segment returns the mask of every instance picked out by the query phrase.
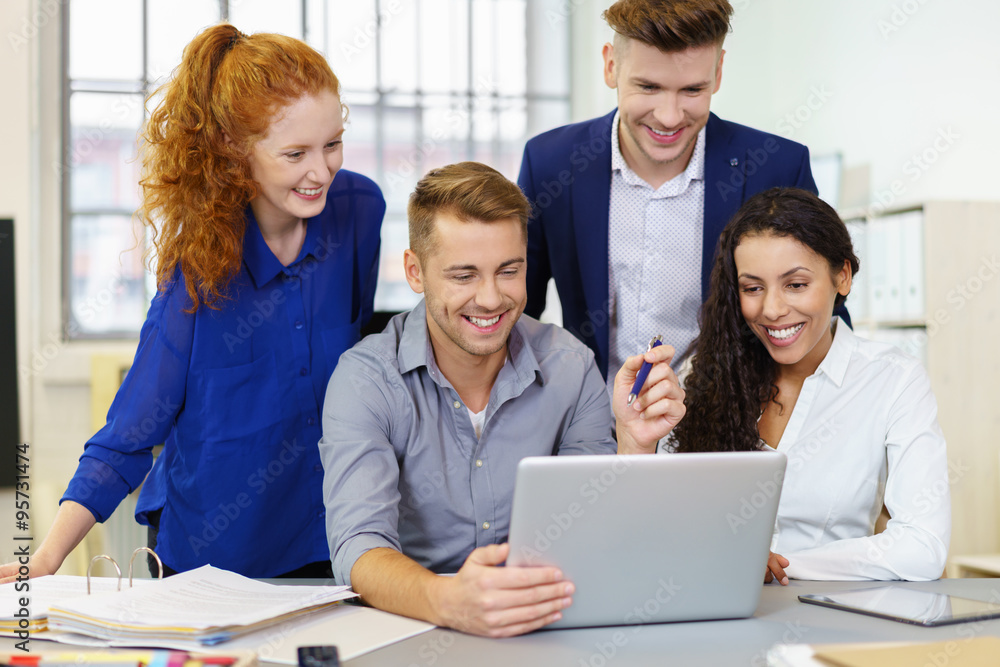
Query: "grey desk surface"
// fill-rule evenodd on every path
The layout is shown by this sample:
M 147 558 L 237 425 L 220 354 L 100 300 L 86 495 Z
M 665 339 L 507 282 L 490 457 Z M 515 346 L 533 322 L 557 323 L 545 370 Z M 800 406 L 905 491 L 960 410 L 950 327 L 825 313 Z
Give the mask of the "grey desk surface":
M 349 661 L 348 667 L 399 665 L 405 667 L 493 666 L 520 667 L 543 665 L 582 667 L 618 667 L 643 665 L 728 666 L 764 666 L 767 649 L 778 643 L 804 643 L 809 644 L 884 641 L 964 641 L 979 635 L 1000 636 L 1000 620 L 927 628 L 804 604 L 796 599 L 801 594 L 884 585 L 884 582 L 821 582 L 793 581 L 786 587 L 766 584 L 756 613 L 751 619 L 661 624 L 629 627 L 544 631 L 499 641 L 438 629 Z M 933 582 L 895 583 L 917 589 L 940 592 L 1000 603 L 1000 579 L 946 579 Z
M 534 632 L 530 635 L 500 640 L 475 637 L 440 628 L 349 661 L 345 667 L 470 667 L 533 667 L 537 665 L 579 667 L 628 667 L 644 665 L 665 665 L 726 667 L 735 666 L 762 667 L 767 650 L 777 643 L 801 643 L 812 644 L 887 641 L 964 641 L 980 635 L 1000 636 L 1000 620 L 927 628 L 799 603 L 797 595 L 882 585 L 886 582 L 822 582 L 792 581 L 789 586 L 765 585 L 756 614 L 748 619 Z M 1000 603 L 1000 579 L 945 579 L 940 581 L 896 584 L 917 589 L 940 592 Z M 14 640 L 0 637 L 0 652 L 13 650 Z M 33 650 L 40 650 L 44 644 L 33 644 Z

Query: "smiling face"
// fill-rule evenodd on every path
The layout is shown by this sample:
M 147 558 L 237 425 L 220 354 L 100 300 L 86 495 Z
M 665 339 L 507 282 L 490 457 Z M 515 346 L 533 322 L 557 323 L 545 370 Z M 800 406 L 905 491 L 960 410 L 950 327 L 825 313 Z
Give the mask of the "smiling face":
M 447 213 L 439 212 L 434 219 L 433 244 L 422 259 L 408 249 L 404 257 L 407 280 L 415 292 L 424 294 L 428 319 L 428 330 L 438 363 L 444 369 L 445 359 L 465 362 L 495 355 L 506 356 L 507 340 L 526 303 L 525 259 L 527 251 L 522 222 L 515 218 L 489 222 L 461 221 Z
M 619 139 L 622 154 L 630 168 L 651 185 L 657 187 L 685 170 L 693 154 L 698 134 L 708 121 L 711 97 L 720 87 L 724 52 L 719 45 L 708 45 L 675 52 L 665 52 L 641 42 L 618 37 L 614 46 L 606 44 L 604 48 L 605 80 L 609 87 L 617 88 L 618 106 L 620 118 Z
M 250 203 L 258 223 L 263 227 L 280 228 L 317 215 L 325 208 L 327 190 L 343 161 L 342 140 L 344 129 L 341 101 L 337 95 L 329 91 L 323 91 L 315 95 L 304 95 L 279 111 L 269 126 L 267 134 L 254 145 L 250 159 L 252 174 L 260 186 L 260 192 Z
M 824 258 L 794 238 L 769 234 L 756 234 L 743 237 L 734 252 L 742 314 L 754 334 L 762 341 L 772 358 L 780 365 L 779 372 L 790 371 L 807 376 L 813 373 L 825 357 L 832 343 L 831 320 L 836 296 L 849 294 L 852 276 L 849 263 L 834 273 Z

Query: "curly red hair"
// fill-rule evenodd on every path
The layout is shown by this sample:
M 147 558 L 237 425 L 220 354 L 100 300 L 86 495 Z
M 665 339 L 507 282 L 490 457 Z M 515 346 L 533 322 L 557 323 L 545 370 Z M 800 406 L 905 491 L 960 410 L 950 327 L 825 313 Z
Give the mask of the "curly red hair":
M 170 284 L 179 266 L 195 311 L 202 303 L 215 309 L 226 297 L 228 283 L 241 267 L 246 207 L 259 191 L 252 176 L 249 158 L 255 142 L 264 137 L 276 112 L 298 98 L 328 90 L 340 95 L 339 82 L 322 55 L 300 40 L 277 34 L 259 33 L 248 36 L 226 23 L 203 30 L 184 50 L 182 61 L 171 79 L 149 98 L 162 93 L 163 100 L 151 114 L 142 134 L 142 203 L 136 215 L 152 230 L 158 289 Z

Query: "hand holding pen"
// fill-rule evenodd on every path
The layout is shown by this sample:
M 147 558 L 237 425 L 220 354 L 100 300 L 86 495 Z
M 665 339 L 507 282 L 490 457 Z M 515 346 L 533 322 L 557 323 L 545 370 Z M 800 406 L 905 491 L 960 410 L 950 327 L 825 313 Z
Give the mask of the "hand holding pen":
M 671 346 L 662 344 L 662 337 L 656 336 L 650 342 L 643 354 L 628 358 L 616 376 L 614 385 L 613 408 L 615 414 L 618 439 L 618 454 L 655 452 L 658 440 L 669 434 L 683 416 L 685 409 L 683 401 L 684 393 L 670 364 L 675 352 Z
M 634 383 L 631 391 L 627 399 L 627 405 L 631 406 L 633 402 L 637 397 L 645 383 L 652 367 L 652 363 L 644 361 Z M 662 336 L 658 335 L 651 340 L 646 349 L 646 353 L 662 344 Z

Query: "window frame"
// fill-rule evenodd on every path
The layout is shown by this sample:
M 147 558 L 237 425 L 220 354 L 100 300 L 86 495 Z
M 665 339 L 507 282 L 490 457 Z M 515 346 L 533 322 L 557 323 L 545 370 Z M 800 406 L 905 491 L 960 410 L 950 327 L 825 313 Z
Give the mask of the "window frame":
M 533 89 L 533 54 L 539 50 L 537 40 L 546 38 L 529 23 L 541 11 L 528 0 L 524 0 L 526 65 L 524 94 L 501 93 L 495 89 L 485 93 L 476 88 L 474 68 L 469 66 L 467 90 L 423 91 L 418 87 L 404 94 L 413 98 L 413 106 L 399 106 L 391 103 L 396 92 L 386 88 L 384 82 L 382 9 L 387 0 L 373 0 L 378 26 L 374 38 L 376 69 L 375 87 L 367 90 L 344 89 L 344 97 L 373 95 L 374 157 L 375 173 L 365 174 L 386 189 L 386 115 L 389 108 L 412 109 L 416 116 L 415 148 L 421 146 L 426 137 L 423 118 L 429 107 L 425 103 L 428 98 L 448 98 L 467 115 L 467 131 L 462 140 L 466 159 L 474 159 L 476 152 L 476 114 L 484 99 L 488 100 L 487 110 L 496 122 L 490 141 L 490 159 L 496 163 L 504 143 L 498 124 L 506 104 L 523 104 L 525 116 L 525 141 L 534 133 L 533 111 L 537 103 L 559 102 L 565 106 L 564 122 L 569 122 L 572 100 L 570 85 L 570 27 L 565 25 L 566 69 L 561 74 L 565 93 L 550 93 Z M 152 90 L 149 75 L 149 0 L 141 0 L 142 78 L 130 80 L 91 80 L 70 78 L 70 42 L 72 2 L 63 3 L 59 31 L 61 167 L 58 174 L 60 255 L 61 273 L 59 280 L 61 322 L 64 341 L 120 341 L 137 339 L 143 319 L 136 321 L 136 328 L 91 332 L 83 332 L 73 313 L 73 224 L 75 216 L 86 214 L 134 216 L 135 210 L 107 208 L 74 208 L 72 200 L 73 151 L 71 105 L 75 93 L 141 95 L 145 101 Z M 301 37 L 329 57 L 330 45 L 327 17 L 330 11 L 330 0 L 300 0 Z M 475 56 L 473 43 L 476 16 L 470 1 L 465 38 L 465 53 L 471 64 Z M 230 19 L 230 0 L 219 0 L 219 22 Z M 309 29 L 311 17 L 318 14 L 323 19 L 316 36 Z M 420 174 L 425 170 L 426 156 L 418 151 L 414 167 Z M 416 47 L 418 54 L 424 34 L 418 31 Z M 543 0 L 541 4 L 559 6 L 558 0 Z M 140 243 L 139 250 L 144 252 L 146 244 Z M 152 294 L 147 286 L 147 303 Z M 418 16 L 423 3 L 417 3 Z M 494 3 L 514 0 L 489 0 Z

